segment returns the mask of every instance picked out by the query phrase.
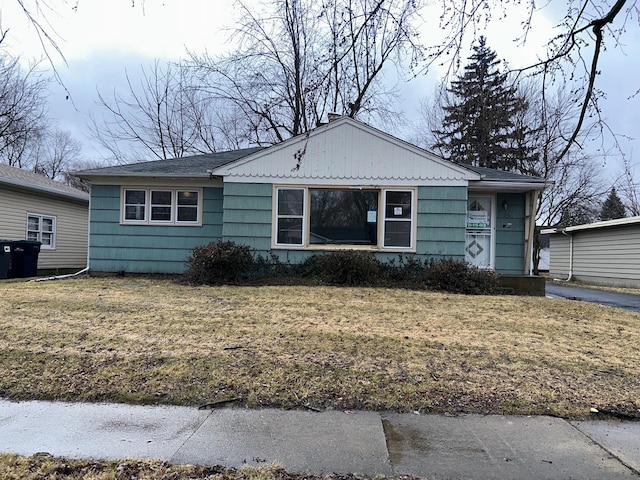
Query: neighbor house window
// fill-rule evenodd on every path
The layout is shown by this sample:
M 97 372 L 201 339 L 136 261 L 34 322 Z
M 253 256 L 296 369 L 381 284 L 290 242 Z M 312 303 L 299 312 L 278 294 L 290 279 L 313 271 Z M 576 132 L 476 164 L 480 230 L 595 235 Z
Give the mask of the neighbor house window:
M 299 246 L 313 248 L 321 246 L 349 246 L 367 248 L 414 249 L 414 191 L 406 189 L 346 188 L 299 188 L 277 187 L 275 199 L 276 208 L 274 234 L 276 246 Z
M 128 188 L 123 190 L 122 223 L 149 224 L 196 225 L 201 224 L 201 208 L 202 194 L 201 190 L 185 189 L 154 189 Z
M 29 213 L 27 216 L 27 240 L 41 242 L 41 249 L 54 249 L 55 245 L 56 217 Z

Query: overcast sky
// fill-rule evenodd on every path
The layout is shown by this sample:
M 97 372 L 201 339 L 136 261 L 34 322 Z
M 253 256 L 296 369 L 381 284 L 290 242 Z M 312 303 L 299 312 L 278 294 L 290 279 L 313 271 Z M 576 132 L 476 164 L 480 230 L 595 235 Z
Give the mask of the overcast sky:
M 67 64 L 51 50 L 52 56 L 65 87 L 71 94 L 73 102 L 66 99 L 67 93 L 58 84 L 51 87 L 50 114 L 63 130 L 68 130 L 85 144 L 84 155 L 90 159 L 98 155 L 87 139 L 88 114 L 95 107 L 97 89 L 108 98 L 116 87 L 125 91 L 124 72 L 126 68 L 131 76 L 139 74 L 141 66 L 150 67 L 157 58 L 161 61 L 183 59 L 186 51 L 218 53 L 229 47 L 227 29 L 233 26 L 232 0 L 136 0 L 134 7 L 131 0 L 49 0 L 56 11 L 43 11 L 52 28 L 58 35 L 58 42 Z M 640 87 L 636 71 L 640 68 L 640 30 L 635 23 L 635 28 L 629 30 L 624 48 L 609 48 L 602 57 L 602 74 L 598 80 L 598 86 L 607 92 L 607 99 L 602 103 L 604 116 L 616 133 L 630 137 L 640 134 L 640 99 L 630 97 Z M 547 8 L 535 20 L 534 27 L 525 48 L 512 41 L 520 34 L 522 16 L 511 10 L 505 20 L 493 22 L 487 34 L 489 46 L 513 66 L 522 66 L 534 62 L 544 43 L 554 32 L 552 19 L 546 19 L 554 12 Z M 25 59 L 42 58 L 42 48 L 33 28 L 27 24 L 16 0 L 0 0 L 2 29 L 10 29 L 4 46 L 8 51 Z M 441 73 L 434 67 L 426 78 L 420 78 L 411 85 L 401 85 L 407 118 L 416 118 L 415 107 L 422 97 L 429 95 Z M 421 32 L 426 43 L 438 35 L 437 10 L 425 13 Z M 613 151 L 602 165 L 612 177 L 619 168 L 619 155 Z M 621 146 L 628 155 L 640 155 L 637 141 L 620 138 Z

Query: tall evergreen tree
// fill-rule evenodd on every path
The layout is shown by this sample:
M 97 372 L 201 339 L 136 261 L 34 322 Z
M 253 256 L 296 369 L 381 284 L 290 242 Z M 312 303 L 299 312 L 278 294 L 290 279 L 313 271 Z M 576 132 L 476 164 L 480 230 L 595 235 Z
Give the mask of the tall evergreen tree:
M 441 149 L 450 160 L 459 163 L 519 172 L 527 172 L 533 149 L 527 146 L 526 138 L 529 133 L 524 125 L 516 120 L 529 108 L 526 100 L 519 95 L 516 87 L 509 83 L 507 75 L 499 70 L 500 60 L 496 60 L 496 53 L 487 46 L 485 37 L 480 37 L 478 45 L 475 46 L 462 75 L 452 82 L 448 90 L 448 104 L 443 106 L 445 114 L 442 129 L 433 131 L 438 141 L 434 147 Z
M 613 187 L 610 192 L 609 196 L 607 198 L 604 202 L 600 214 L 600 220 L 604 221 L 622 218 L 626 218 L 626 209 L 623 203 L 617 194 L 615 187 Z

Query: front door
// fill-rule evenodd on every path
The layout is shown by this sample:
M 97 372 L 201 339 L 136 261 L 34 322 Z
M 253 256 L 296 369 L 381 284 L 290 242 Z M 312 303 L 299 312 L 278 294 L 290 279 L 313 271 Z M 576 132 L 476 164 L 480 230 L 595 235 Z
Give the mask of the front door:
M 469 195 L 468 202 L 466 228 L 465 259 L 468 263 L 479 268 L 486 269 L 493 267 L 492 259 L 493 257 L 492 247 L 493 243 L 493 196 L 481 196 Z

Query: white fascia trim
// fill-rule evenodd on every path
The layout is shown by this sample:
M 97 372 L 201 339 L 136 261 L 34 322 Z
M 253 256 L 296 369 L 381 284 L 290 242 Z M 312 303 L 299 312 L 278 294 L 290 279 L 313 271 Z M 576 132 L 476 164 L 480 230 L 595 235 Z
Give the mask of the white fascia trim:
M 469 181 L 469 189 L 475 191 L 519 192 L 524 192 L 534 190 L 543 190 L 547 185 L 543 182 L 512 182 L 490 181 L 479 181 L 481 182 Z
M 344 186 L 358 188 L 381 188 L 410 187 L 414 188 L 422 186 L 452 186 L 457 187 L 462 186 L 467 187 L 469 182 L 463 179 L 388 179 L 382 178 L 378 179 L 366 178 L 302 178 L 298 177 L 294 178 L 270 177 L 258 176 L 254 177 L 226 175 L 223 182 L 237 183 L 274 184 L 281 185 L 304 186 Z
M 210 176 L 200 178 L 198 177 L 182 177 L 174 176 L 170 177 L 150 176 L 144 176 L 107 176 L 94 178 L 90 181 L 92 185 L 113 185 L 138 186 L 142 185 L 149 186 L 174 186 L 176 185 L 194 187 L 222 187 L 223 183 L 219 177 L 208 178 Z
M 640 216 L 633 217 L 630 217 L 606 221 L 561 228 L 553 228 L 541 230 L 541 234 L 553 234 L 565 232 L 569 232 L 587 230 L 620 226 L 628 226 L 636 224 L 640 224 Z

